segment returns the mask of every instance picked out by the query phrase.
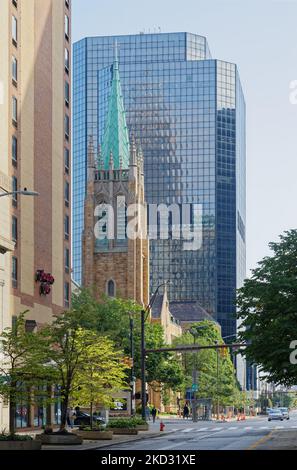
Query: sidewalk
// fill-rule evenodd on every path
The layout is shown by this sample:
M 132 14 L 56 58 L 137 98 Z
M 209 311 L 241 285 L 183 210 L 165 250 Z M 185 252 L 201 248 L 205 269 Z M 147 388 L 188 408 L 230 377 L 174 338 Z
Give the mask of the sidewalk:
M 114 435 L 112 440 L 92 441 L 84 440 L 82 445 L 62 446 L 64 445 L 53 446 L 55 445 L 47 446 L 42 446 L 42 450 L 69 450 L 67 451 L 77 450 L 81 451 L 88 450 L 92 450 L 109 447 L 120 444 L 138 441 L 146 439 L 150 439 L 170 434 L 170 432 L 163 431 L 163 432 L 155 429 L 151 429 L 148 431 L 139 431 L 137 435 L 132 436 L 126 435 Z
M 259 441 L 253 447 L 252 445 L 252 450 L 297 450 L 297 430 L 287 429 L 289 430 L 273 431 Z

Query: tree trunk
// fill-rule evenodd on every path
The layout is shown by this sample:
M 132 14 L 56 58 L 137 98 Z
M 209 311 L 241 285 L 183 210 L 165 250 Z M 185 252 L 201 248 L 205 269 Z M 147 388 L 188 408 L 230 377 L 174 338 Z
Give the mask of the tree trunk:
M 15 425 L 16 409 L 15 390 L 12 384 L 12 391 L 10 392 L 9 407 L 9 430 L 11 435 L 15 434 Z
M 93 402 L 91 402 L 90 405 L 90 427 L 92 431 L 93 429 Z
M 61 391 L 61 420 L 60 429 L 61 431 L 65 430 L 67 422 L 67 412 L 69 400 L 69 392 L 66 388 L 66 390 Z

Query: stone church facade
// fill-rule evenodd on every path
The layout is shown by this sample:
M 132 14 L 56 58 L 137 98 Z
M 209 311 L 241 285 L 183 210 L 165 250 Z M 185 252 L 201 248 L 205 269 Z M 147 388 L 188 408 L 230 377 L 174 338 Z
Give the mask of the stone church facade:
M 83 248 L 83 286 L 94 289 L 99 296 L 103 294 L 134 300 L 142 305 L 147 305 L 149 301 L 149 246 L 147 234 L 146 206 L 144 191 L 143 158 L 141 149 L 137 147 L 133 138 L 129 139 L 121 89 L 117 59 L 115 59 L 104 137 L 101 149 L 95 153 L 92 137 L 89 138 L 88 153 L 87 191 L 85 200 L 84 215 Z

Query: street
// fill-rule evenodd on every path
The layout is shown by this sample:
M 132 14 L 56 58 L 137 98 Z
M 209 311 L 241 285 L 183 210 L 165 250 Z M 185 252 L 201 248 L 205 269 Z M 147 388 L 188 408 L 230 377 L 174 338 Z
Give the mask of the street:
M 165 432 L 170 433 L 161 437 L 152 438 L 105 448 L 115 450 L 184 450 L 241 450 L 256 449 L 270 434 L 274 430 L 297 429 L 297 411 L 290 413 L 290 419 L 285 421 L 276 421 L 268 422 L 267 417 L 257 417 L 241 421 L 235 421 L 219 423 L 214 422 L 202 422 L 194 423 L 188 419 L 188 421 L 173 419 L 164 420 L 165 426 Z M 153 426 L 151 423 L 151 429 L 159 429 L 160 421 L 158 420 Z

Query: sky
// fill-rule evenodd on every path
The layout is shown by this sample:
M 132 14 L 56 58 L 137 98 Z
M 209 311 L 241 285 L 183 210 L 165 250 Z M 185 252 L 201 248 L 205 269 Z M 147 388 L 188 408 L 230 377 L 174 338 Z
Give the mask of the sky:
M 256 267 L 257 262 L 269 253 L 268 242 L 277 240 L 282 231 L 297 228 L 296 214 L 297 194 L 297 105 L 290 97 L 292 90 L 289 85 L 297 79 L 297 0 L 182 0 L 90 0 L 72 0 L 72 36 L 74 42 L 86 36 L 94 36 L 120 34 L 136 34 L 140 32 L 166 32 L 187 31 L 207 37 L 213 58 L 233 62 L 238 65 L 247 107 L 247 270 Z

